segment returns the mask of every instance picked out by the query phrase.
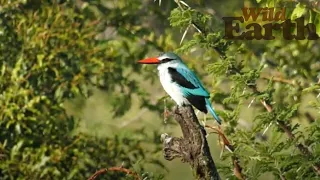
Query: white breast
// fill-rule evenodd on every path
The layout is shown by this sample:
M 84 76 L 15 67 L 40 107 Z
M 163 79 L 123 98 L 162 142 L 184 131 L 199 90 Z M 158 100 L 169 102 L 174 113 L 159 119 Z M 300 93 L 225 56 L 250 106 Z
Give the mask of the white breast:
M 160 81 L 164 89 L 175 102 L 180 106 L 184 104 L 189 104 L 188 100 L 185 98 L 184 98 L 182 93 L 180 90 L 180 89 L 176 83 L 172 82 L 172 81 L 171 77 L 168 71 L 168 67 L 173 67 L 173 65 L 167 64 L 162 64 L 158 66 Z

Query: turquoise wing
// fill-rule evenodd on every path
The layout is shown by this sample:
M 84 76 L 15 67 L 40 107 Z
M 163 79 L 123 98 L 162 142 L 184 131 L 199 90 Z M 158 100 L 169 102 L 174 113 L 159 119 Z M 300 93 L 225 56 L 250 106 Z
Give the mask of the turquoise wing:
M 181 87 L 183 94 L 187 95 L 185 96 L 191 95 L 200 96 L 209 97 L 210 95 L 207 91 L 203 86 L 201 82 L 193 72 L 189 69 L 185 67 L 176 68 L 171 68 L 174 69 L 175 69 L 176 72 L 172 72 L 174 71 L 172 70 L 168 72 L 171 74 L 173 81 L 174 81 Z

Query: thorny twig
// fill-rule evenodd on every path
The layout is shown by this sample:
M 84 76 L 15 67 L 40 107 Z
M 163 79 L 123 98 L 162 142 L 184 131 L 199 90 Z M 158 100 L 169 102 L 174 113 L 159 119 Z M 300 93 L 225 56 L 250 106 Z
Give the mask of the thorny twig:
M 213 126 L 205 125 L 205 127 L 209 128 L 215 131 L 215 132 L 212 133 L 217 133 L 219 135 L 219 139 L 220 137 L 222 138 L 222 142 L 225 147 L 228 148 L 229 151 L 233 152 L 233 147 L 230 142 L 226 137 L 220 128 L 215 127 Z
M 230 142 L 226 137 L 222 130 L 219 128 L 207 125 L 204 126 L 207 128 L 209 128 L 215 131 L 212 133 L 217 133 L 219 135 L 219 144 L 221 144 L 223 145 L 222 150 L 223 152 L 224 148 L 226 148 L 231 152 L 233 153 L 234 149 Z M 233 154 L 232 159 L 234 167 L 233 172 L 234 170 L 234 174 L 239 180 L 243 180 L 245 179 L 244 175 L 240 172 L 242 172 L 242 168 L 239 163 L 239 159 L 234 155 Z M 221 143 L 220 141 L 221 139 L 222 141 Z
M 181 0 L 174 0 L 179 7 L 181 11 L 187 10 L 181 5 L 183 5 L 188 9 L 191 7 L 188 4 Z M 201 34 L 205 36 L 207 35 L 207 34 L 204 29 L 202 29 L 192 20 L 191 19 L 190 25 L 191 25 Z M 214 50 L 219 54 L 221 58 L 225 58 L 227 56 L 225 56 L 224 52 L 223 52 L 217 47 L 213 47 Z M 184 35 L 182 37 L 180 44 L 181 44 L 184 38 L 186 33 L 189 29 L 190 26 L 189 25 L 185 31 Z
M 136 180 L 141 180 L 140 176 L 137 173 L 130 170 L 122 167 L 121 165 L 120 167 L 116 167 L 104 168 L 97 171 L 89 178 L 87 179 L 90 180 L 95 180 L 99 175 L 107 173 L 109 171 L 116 171 L 125 173 L 129 175 L 132 175 L 135 179 Z

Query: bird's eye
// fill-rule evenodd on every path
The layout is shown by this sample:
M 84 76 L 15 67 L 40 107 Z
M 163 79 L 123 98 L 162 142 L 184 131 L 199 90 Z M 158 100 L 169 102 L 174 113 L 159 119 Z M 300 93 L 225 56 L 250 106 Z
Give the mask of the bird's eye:
M 164 58 L 166 59 L 163 59 L 162 58 L 161 63 L 164 63 L 174 60 L 170 58 Z

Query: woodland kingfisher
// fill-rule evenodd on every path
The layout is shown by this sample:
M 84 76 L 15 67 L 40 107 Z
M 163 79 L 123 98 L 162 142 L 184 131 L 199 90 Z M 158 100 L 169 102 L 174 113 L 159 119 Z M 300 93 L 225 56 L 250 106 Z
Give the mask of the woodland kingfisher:
M 200 111 L 206 114 L 209 111 L 217 122 L 221 125 L 221 120 L 215 111 L 211 104 L 209 99 L 210 95 L 204 87 L 201 82 L 197 77 L 187 66 L 182 60 L 179 56 L 172 52 L 168 52 L 163 54 L 158 57 L 154 57 L 145 59 L 138 61 L 139 63 L 144 64 L 157 64 L 158 66 L 157 68 L 159 72 L 160 81 L 164 89 L 175 102 L 179 106 L 189 105 L 190 104 L 197 108 Z

